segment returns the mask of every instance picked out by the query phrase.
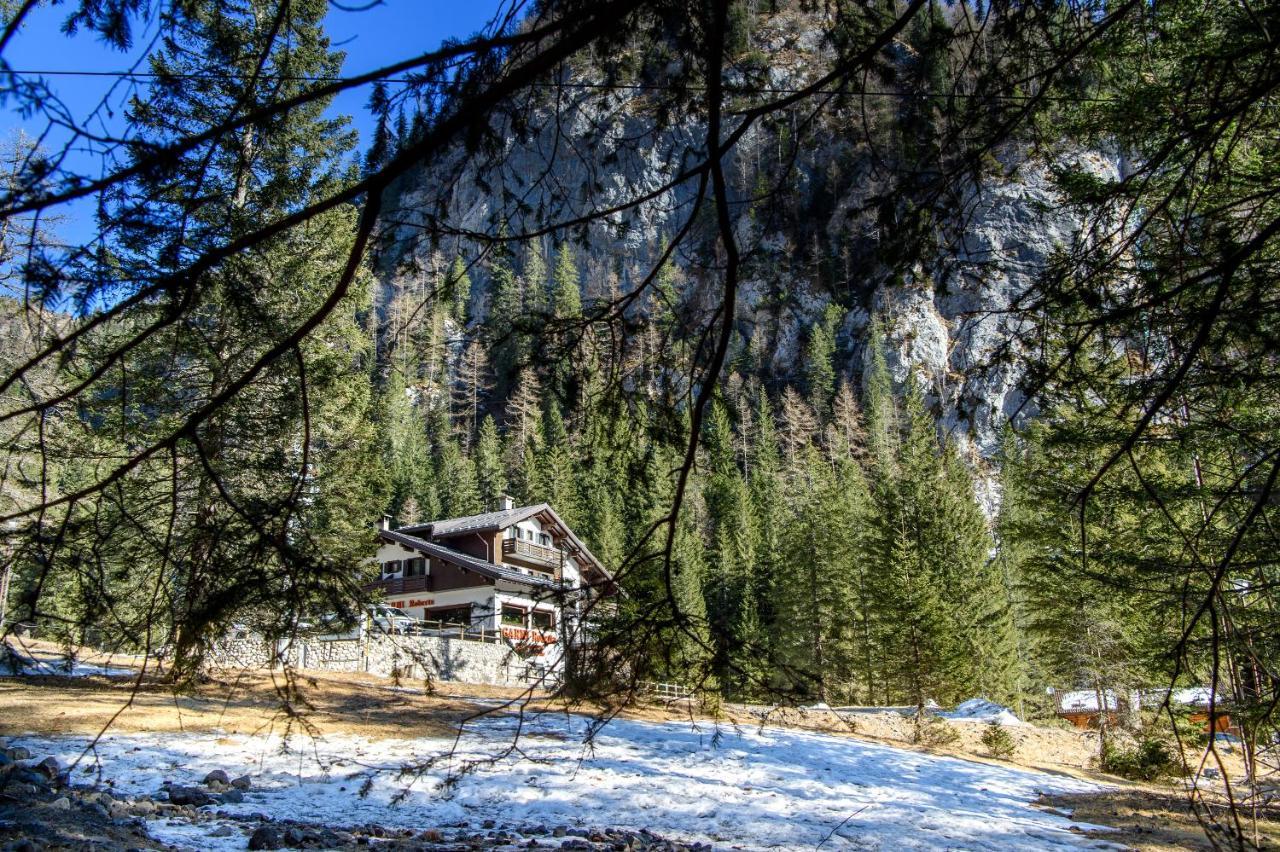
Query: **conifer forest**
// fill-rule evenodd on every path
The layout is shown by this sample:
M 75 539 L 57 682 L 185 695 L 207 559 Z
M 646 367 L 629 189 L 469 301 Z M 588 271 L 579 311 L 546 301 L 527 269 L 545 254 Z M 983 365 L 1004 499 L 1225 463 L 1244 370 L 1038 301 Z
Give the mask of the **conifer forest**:
M 929 712 L 981 697 L 1029 721 L 1064 725 L 1064 693 L 1092 695 L 1098 769 L 1138 778 L 1170 764 L 1214 848 L 1267 848 L 1255 822 L 1274 809 L 1280 725 L 1280 2 L 1104 0 L 497 0 L 473 25 L 416 42 L 406 36 L 435 12 L 403 8 L 398 29 L 349 42 L 334 29 L 367 13 L 322 0 L 6 0 L 0 4 L 0 98 L 9 122 L 0 142 L 0 519 L 4 533 L 3 633 L 160 659 L 167 690 L 204 684 L 213 648 L 244 631 L 280 644 L 380 603 L 379 518 L 394 529 L 546 502 L 611 576 L 582 617 L 592 637 L 571 650 L 553 693 L 600 708 L 627 707 L 655 683 L 687 693 L 704 713 L 739 706 L 895 707 L 926 727 Z M 90 102 L 66 99 L 77 57 L 48 52 L 65 42 L 104 56 Z M 1220 794 L 1198 783 L 1206 765 L 1230 776 Z M 1173 698 L 1189 690 L 1207 696 L 1194 719 Z M 1240 770 L 1216 754 L 1217 731 L 1228 732 Z M 24 39 L 52 56 L 38 68 Z

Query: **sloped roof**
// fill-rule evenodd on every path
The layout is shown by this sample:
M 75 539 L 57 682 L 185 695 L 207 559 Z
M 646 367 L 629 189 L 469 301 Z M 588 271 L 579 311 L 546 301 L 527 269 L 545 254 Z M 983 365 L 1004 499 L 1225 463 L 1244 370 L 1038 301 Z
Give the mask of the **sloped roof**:
M 561 528 L 575 550 L 608 580 L 612 582 L 612 574 L 592 553 L 548 503 L 544 503 L 449 519 L 444 519 L 421 524 L 414 524 L 398 528 L 398 533 L 420 533 L 429 538 L 449 537 L 464 534 L 503 530 L 521 521 L 542 513 L 550 515 L 554 522 Z
M 428 523 L 411 525 L 398 528 L 403 531 L 423 531 L 434 537 L 443 537 L 467 533 L 504 529 L 535 514 L 543 508 L 550 508 L 544 503 L 539 505 L 512 508 L 469 516 L 433 521 Z
M 1058 693 L 1059 708 L 1063 712 L 1098 712 L 1099 708 L 1098 693 L 1093 690 L 1074 690 Z M 1104 690 L 1103 699 L 1108 711 L 1120 709 L 1120 700 L 1112 689 Z
M 557 590 L 562 589 L 562 584 L 551 578 L 524 572 L 509 566 L 499 565 L 436 543 L 427 541 L 397 530 L 379 530 L 380 536 L 424 555 L 440 558 L 493 580 L 502 580 L 533 587 Z

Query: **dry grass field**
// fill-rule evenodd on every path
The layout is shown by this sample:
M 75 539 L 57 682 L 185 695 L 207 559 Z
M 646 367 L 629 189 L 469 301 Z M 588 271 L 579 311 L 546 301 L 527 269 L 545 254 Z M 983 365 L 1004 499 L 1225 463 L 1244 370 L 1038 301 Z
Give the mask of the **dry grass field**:
M 252 671 L 227 674 L 178 693 L 163 683 L 147 680 L 140 685 L 127 675 L 76 677 L 44 676 L 0 679 L 0 737 L 27 734 L 94 735 L 107 729 L 123 732 L 212 732 L 249 735 L 301 733 L 362 736 L 370 739 L 451 736 L 467 718 L 514 701 L 531 710 L 601 712 L 597 706 L 568 706 L 544 696 L 505 688 L 455 684 L 391 683 L 385 679 L 357 674 Z M 1178 785 L 1133 785 L 1090 768 L 1097 742 L 1090 733 L 1058 728 L 1011 728 L 1018 748 L 1010 763 L 1115 785 L 1106 793 L 1044 798 L 1039 805 L 1072 814 L 1076 820 L 1114 828 L 1098 837 L 1140 850 L 1213 849 Z M 900 748 L 954 755 L 970 760 L 991 762 L 979 740 L 982 724 L 951 723 L 958 735 L 954 742 L 927 749 L 913 742 L 910 722 L 894 712 L 861 712 L 851 718 L 826 711 L 787 708 L 768 714 L 768 725 L 813 730 L 877 741 Z M 622 709 L 619 716 L 649 721 L 712 720 L 687 703 L 638 705 Z M 719 723 L 746 728 L 762 724 L 758 714 L 730 706 L 717 714 Z M 1260 848 L 1280 848 L 1280 824 L 1262 819 L 1257 826 Z M 137 660 L 84 654 L 77 659 L 83 663 L 122 669 L 137 665 Z M 28 645 L 23 652 L 51 659 L 58 649 Z

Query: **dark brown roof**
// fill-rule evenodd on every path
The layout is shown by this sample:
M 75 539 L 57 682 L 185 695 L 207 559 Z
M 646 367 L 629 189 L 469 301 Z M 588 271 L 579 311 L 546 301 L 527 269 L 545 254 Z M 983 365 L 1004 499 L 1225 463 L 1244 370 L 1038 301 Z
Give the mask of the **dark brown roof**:
M 612 575 L 576 535 L 550 505 L 544 502 L 532 505 L 462 517 L 409 525 L 398 528 L 397 532 L 409 534 L 419 533 L 428 538 L 441 538 L 472 533 L 503 530 L 521 521 L 543 513 L 548 514 L 570 542 L 571 548 L 580 555 L 609 580 L 613 580 Z
M 379 530 L 380 536 L 426 556 L 434 556 L 491 579 L 511 582 L 533 587 L 559 590 L 563 588 L 562 584 L 552 578 L 539 575 L 535 572 L 524 571 L 510 566 L 499 565 L 436 543 L 406 534 L 398 530 Z

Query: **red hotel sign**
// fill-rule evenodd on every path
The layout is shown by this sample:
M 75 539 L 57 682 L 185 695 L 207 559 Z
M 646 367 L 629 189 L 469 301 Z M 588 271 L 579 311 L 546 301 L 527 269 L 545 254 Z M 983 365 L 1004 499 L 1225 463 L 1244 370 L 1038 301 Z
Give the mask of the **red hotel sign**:
M 515 641 L 526 641 L 535 643 L 552 644 L 556 643 L 556 635 L 522 628 L 503 626 L 502 633 L 505 638 Z
M 430 606 L 434 604 L 434 599 L 411 599 L 407 601 L 392 601 L 388 602 L 390 606 L 400 609 L 404 609 L 405 607 Z

